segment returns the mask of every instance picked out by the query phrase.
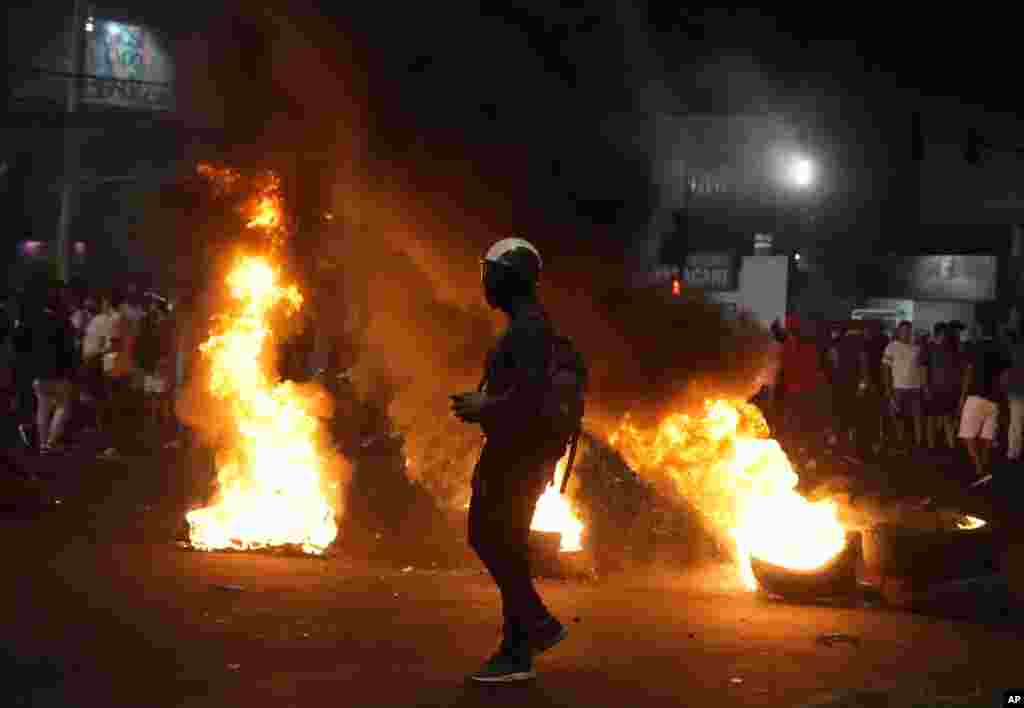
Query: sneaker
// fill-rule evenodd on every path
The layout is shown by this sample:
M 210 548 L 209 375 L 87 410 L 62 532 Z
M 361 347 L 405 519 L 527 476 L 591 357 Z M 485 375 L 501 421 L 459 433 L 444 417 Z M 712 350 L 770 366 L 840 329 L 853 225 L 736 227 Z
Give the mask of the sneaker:
M 113 460 L 119 458 L 119 453 L 115 447 L 109 447 L 100 454 L 100 458 Z
M 17 428 L 20 440 L 26 448 L 33 448 L 32 430 L 31 425 L 22 423 L 18 425 Z
M 535 678 L 536 674 L 533 669 L 531 659 L 527 656 L 522 656 L 500 651 L 495 654 L 478 670 L 471 675 L 471 680 L 480 683 L 505 683 L 525 681 Z
M 986 484 L 992 481 L 994 475 L 988 474 L 981 477 L 971 484 L 968 488 L 972 488 Z
M 530 636 L 529 643 L 530 649 L 533 656 L 538 655 L 552 648 L 568 637 L 569 632 L 567 628 L 562 625 L 556 618 L 551 617 L 537 626 Z

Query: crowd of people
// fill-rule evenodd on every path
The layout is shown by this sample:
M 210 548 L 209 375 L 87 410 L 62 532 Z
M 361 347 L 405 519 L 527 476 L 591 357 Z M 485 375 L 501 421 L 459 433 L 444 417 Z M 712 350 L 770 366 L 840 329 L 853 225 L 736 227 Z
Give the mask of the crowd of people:
M 44 455 L 60 454 L 89 438 L 99 441 L 103 456 L 116 457 L 122 448 L 143 439 L 148 431 L 170 443 L 174 434 L 172 394 L 176 384 L 175 347 L 175 319 L 167 300 L 134 287 L 97 291 L 48 282 L 37 283 L 7 297 L 0 311 L 0 382 L 9 406 L 9 429 L 28 450 Z M 145 420 L 144 431 L 138 424 Z
M 914 331 L 911 321 L 902 321 L 891 332 L 878 320 L 829 325 L 823 332 L 821 327 L 790 314 L 784 326 L 776 321 L 771 329 L 779 347 L 779 371 L 760 399 L 779 434 L 819 440 L 859 461 L 869 457 L 904 455 L 925 449 L 935 454 L 955 454 L 963 444 L 981 484 L 990 480 L 993 447 L 1002 450 L 1009 461 L 1019 460 L 1024 446 L 1024 341 L 1019 331 L 976 328 L 971 333 L 958 321 L 936 323 L 931 332 Z
M 965 450 L 981 483 L 990 480 L 993 449 L 1013 462 L 1024 453 L 1024 332 L 966 327 L 958 322 L 937 323 L 930 332 L 914 331 L 912 323 L 904 321 L 890 331 L 878 320 L 821 325 L 789 314 L 784 325 L 776 321 L 771 328 L 779 351 L 777 369 L 758 398 L 778 436 L 821 442 L 857 460 L 907 454 L 924 449 L 941 455 Z M 48 282 L 9 296 L 0 305 L 0 389 L 9 405 L 8 430 L 28 449 L 43 455 L 59 454 L 87 438 L 99 441 L 103 456 L 116 457 L 124 447 L 140 442 L 176 445 L 181 428 L 174 422 L 174 394 L 186 374 L 182 355 L 186 325 L 176 325 L 179 315 L 164 298 L 135 287 L 99 291 Z

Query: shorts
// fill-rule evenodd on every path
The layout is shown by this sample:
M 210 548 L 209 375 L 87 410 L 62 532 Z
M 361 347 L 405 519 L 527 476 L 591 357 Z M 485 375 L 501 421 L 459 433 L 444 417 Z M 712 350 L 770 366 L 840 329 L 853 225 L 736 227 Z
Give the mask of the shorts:
M 959 433 L 960 438 L 970 439 L 979 437 L 990 441 L 994 440 L 999 428 L 999 407 L 995 402 L 979 396 L 969 396 L 966 400 L 961 417 Z
M 923 415 L 923 397 L 920 389 L 901 389 L 897 388 L 894 392 L 892 400 L 892 415 L 899 417 L 907 416 L 914 417 Z

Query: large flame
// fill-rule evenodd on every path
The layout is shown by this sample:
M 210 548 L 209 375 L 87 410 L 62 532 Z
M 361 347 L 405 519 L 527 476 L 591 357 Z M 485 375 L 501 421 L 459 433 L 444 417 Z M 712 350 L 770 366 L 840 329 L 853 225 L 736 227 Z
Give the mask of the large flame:
M 641 430 L 627 417 L 610 437 L 610 443 L 621 452 L 629 465 L 639 471 L 661 470 L 670 476 L 678 491 L 688 498 L 717 530 L 727 533 L 735 542 L 737 563 L 742 581 L 750 590 L 758 587 L 749 563 L 752 557 L 786 568 L 809 570 L 825 564 L 845 547 L 845 531 L 838 519 L 838 511 L 833 501 L 810 502 L 794 490 L 799 479 L 778 442 L 767 437 L 767 426 L 755 407 L 718 400 L 707 401 L 702 415 L 673 414 L 664 419 L 652 430 Z
M 199 348 L 209 367 L 208 391 L 224 404 L 230 416 L 228 442 L 218 453 L 218 494 L 213 505 L 187 513 L 192 547 L 203 550 L 231 548 L 242 550 L 293 544 L 312 554 L 321 554 L 337 535 L 336 512 L 325 491 L 327 455 L 321 448 L 320 420 L 314 414 L 318 406 L 317 394 L 304 391 L 289 381 L 277 381 L 273 371 L 273 318 L 295 315 L 304 301 L 296 286 L 282 286 L 271 248 L 266 255 L 240 257 L 226 278 L 230 303 L 213 319 L 211 335 Z M 245 208 L 249 228 L 261 229 L 273 245 L 283 238 L 283 213 L 278 180 L 272 176 L 265 180 L 259 196 Z M 202 166 L 198 170 L 222 189 L 229 188 L 239 179 L 237 172 Z
M 582 536 L 584 525 L 575 514 L 568 498 L 560 492 L 561 481 L 565 473 L 568 457 L 568 453 L 557 463 L 554 481 L 548 485 L 538 501 L 531 524 L 531 530 L 561 533 L 560 549 L 563 552 L 573 552 L 582 550 Z

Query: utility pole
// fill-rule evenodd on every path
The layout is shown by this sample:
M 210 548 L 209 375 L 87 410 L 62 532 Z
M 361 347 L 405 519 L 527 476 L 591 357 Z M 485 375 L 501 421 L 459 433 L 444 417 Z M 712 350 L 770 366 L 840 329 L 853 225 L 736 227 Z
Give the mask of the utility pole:
M 80 156 L 80 136 L 73 117 L 79 107 L 81 77 L 83 66 L 83 38 L 85 18 L 84 14 L 85 6 L 83 0 L 73 0 L 73 6 L 69 39 L 70 76 L 67 81 L 63 154 L 63 173 L 57 234 L 57 262 L 58 278 L 67 283 L 71 276 L 70 249 L 70 230 L 77 193 Z

